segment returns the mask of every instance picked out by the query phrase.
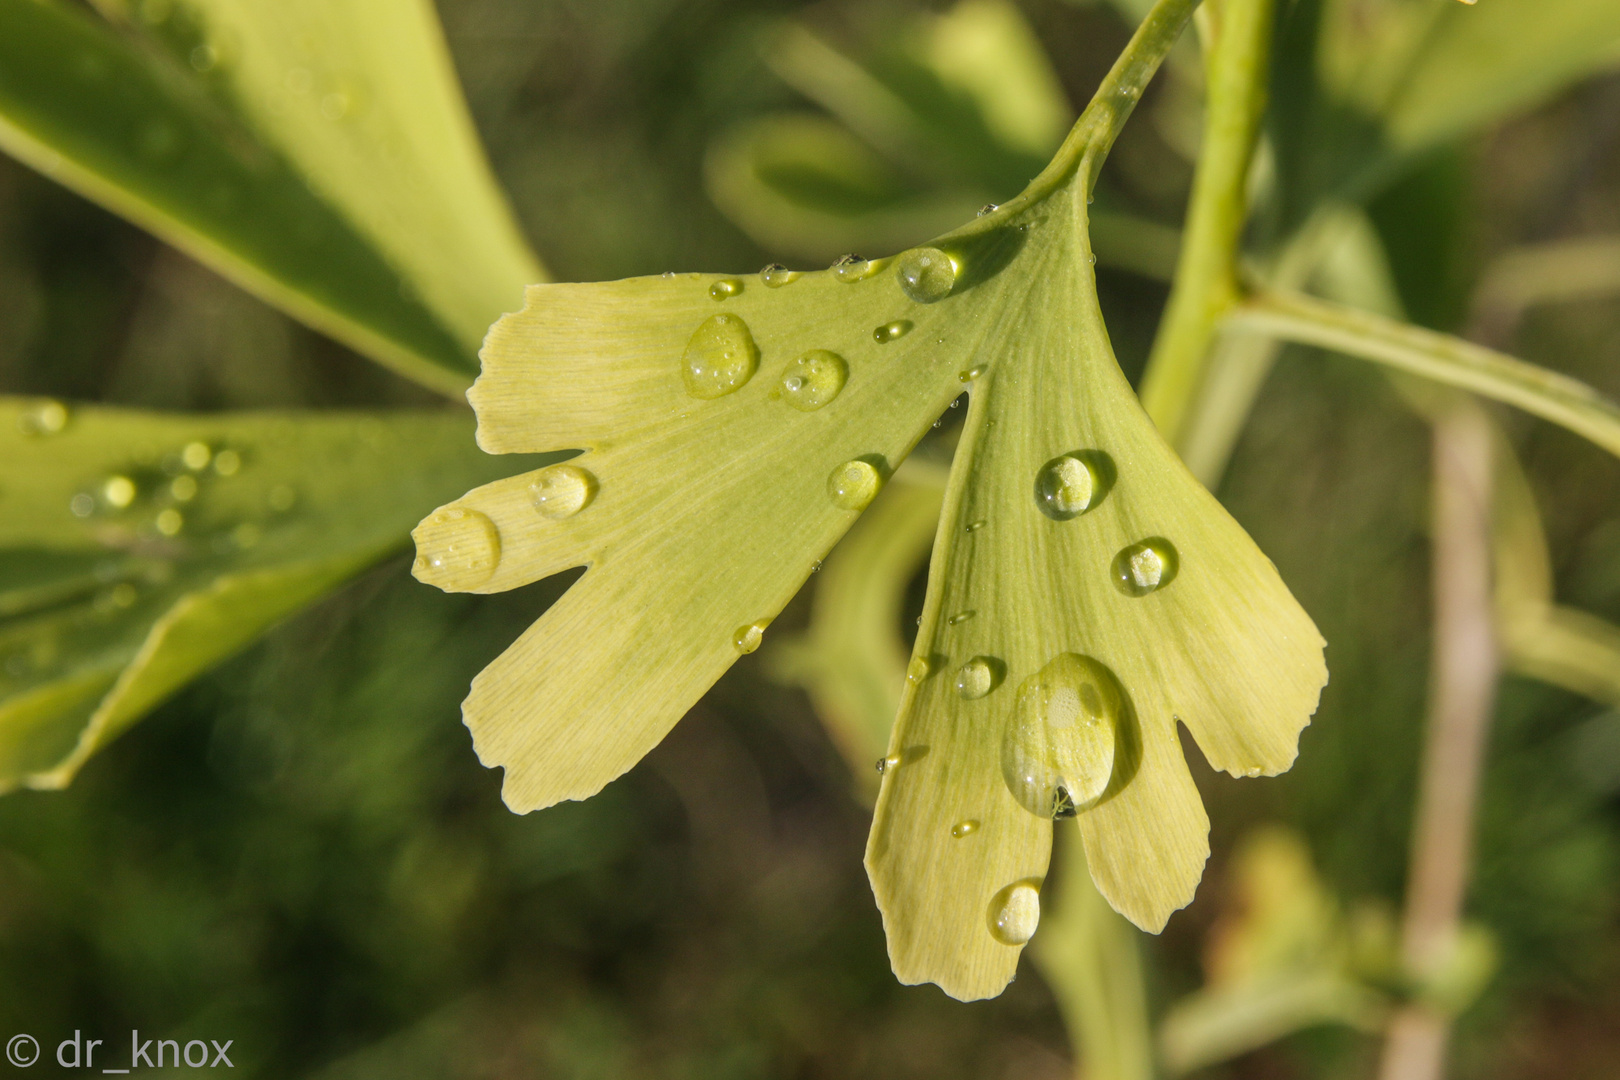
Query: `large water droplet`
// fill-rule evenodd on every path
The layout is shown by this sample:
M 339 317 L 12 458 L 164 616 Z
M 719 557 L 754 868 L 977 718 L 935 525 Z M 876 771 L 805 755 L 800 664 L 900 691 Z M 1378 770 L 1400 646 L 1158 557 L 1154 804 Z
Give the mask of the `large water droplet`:
M 964 819 L 953 825 L 950 832 L 952 836 L 959 839 L 970 835 L 979 830 L 980 822 L 975 819 Z
M 762 642 L 764 632 L 770 623 L 770 619 L 760 619 L 738 628 L 733 634 L 733 645 L 739 653 L 744 655 L 752 653 L 757 650 Z
M 1179 556 L 1173 544 L 1163 537 L 1152 537 L 1128 546 L 1118 553 L 1112 563 L 1112 574 L 1117 587 L 1128 596 L 1138 597 L 1146 595 L 1170 584 L 1176 576 L 1179 569 Z
M 748 382 L 758 367 L 758 349 L 745 322 L 734 314 L 717 314 L 705 320 L 693 334 L 683 353 L 682 375 L 688 394 L 699 399 L 714 399 L 736 391 Z
M 983 656 L 976 656 L 965 663 L 957 670 L 956 689 L 960 696 L 968 700 L 977 700 L 989 694 L 999 684 L 1000 662 L 992 658 Z
M 769 288 L 779 288 L 792 282 L 800 276 L 798 271 L 791 270 L 780 264 L 774 263 L 767 266 L 761 270 L 760 277 L 764 285 Z
M 532 504 L 542 516 L 555 520 L 568 518 L 585 508 L 593 499 L 597 489 L 596 478 L 583 468 L 569 464 L 558 464 L 540 470 L 528 486 Z
M 913 324 L 907 320 L 896 320 L 873 329 L 873 339 L 880 344 L 885 344 L 904 336 L 913 328 Z
M 1035 482 L 1035 495 L 1038 506 L 1045 515 L 1057 521 L 1070 520 L 1090 509 L 1097 500 L 1100 484 L 1096 468 L 1080 454 L 1073 453 L 1060 456 L 1049 461 L 1038 470 Z
M 844 463 L 833 470 L 827 481 L 827 490 L 836 505 L 847 510 L 859 511 L 868 506 L 881 487 L 882 479 L 876 468 L 866 461 L 856 459 Z
M 957 264 L 949 255 L 937 248 L 925 247 L 910 250 L 903 254 L 897 262 L 896 275 L 901 289 L 907 297 L 917 303 L 928 304 L 944 299 L 953 290 L 958 274 Z
M 799 357 L 785 370 L 781 383 L 784 400 L 795 409 L 808 412 L 818 409 L 838 396 L 848 377 L 848 367 L 843 358 L 828 350 L 811 350 Z
M 467 591 L 485 582 L 493 575 L 500 559 L 500 542 L 498 530 L 490 519 L 480 512 L 461 507 L 446 507 L 436 511 L 411 532 L 418 551 L 412 573 L 419 580 L 448 591 Z
M 1008 886 L 996 893 L 989 905 L 987 915 L 990 932 L 995 939 L 1003 944 L 1016 946 L 1029 942 L 1037 929 L 1040 917 L 1040 905 L 1038 885 L 1031 881 L 1021 881 Z
M 1064 652 L 1020 684 L 1003 739 L 1001 755 L 1002 774 L 1009 791 L 1023 807 L 1038 816 L 1049 818 L 1066 809 L 1084 810 L 1095 804 L 1106 790 L 1114 769 L 1116 738 L 1123 707 L 1123 694 L 1113 673 L 1093 658 Z
M 742 281 L 735 279 L 722 279 L 712 283 L 708 291 L 711 298 L 717 301 L 721 301 L 740 294 L 743 288 Z

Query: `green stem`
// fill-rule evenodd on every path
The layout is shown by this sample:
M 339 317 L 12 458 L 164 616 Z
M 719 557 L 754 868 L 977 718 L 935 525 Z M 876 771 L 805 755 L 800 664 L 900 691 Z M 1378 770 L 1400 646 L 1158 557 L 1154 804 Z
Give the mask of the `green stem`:
M 1572 430 L 1620 457 L 1620 407 L 1582 382 L 1460 339 L 1341 305 L 1298 294 L 1275 292 L 1256 295 L 1227 316 L 1232 325 L 1378 362 L 1439 383 L 1467 390 L 1514 406 Z
M 1141 392 L 1143 405 L 1168 440 L 1177 445 L 1192 397 L 1198 390 L 1215 326 L 1241 296 L 1237 275 L 1238 254 L 1247 211 L 1246 184 L 1266 98 L 1266 78 L 1273 19 L 1273 0 L 1224 0 L 1211 59 L 1202 151 L 1195 174 L 1182 250 L 1169 302 L 1150 359 Z

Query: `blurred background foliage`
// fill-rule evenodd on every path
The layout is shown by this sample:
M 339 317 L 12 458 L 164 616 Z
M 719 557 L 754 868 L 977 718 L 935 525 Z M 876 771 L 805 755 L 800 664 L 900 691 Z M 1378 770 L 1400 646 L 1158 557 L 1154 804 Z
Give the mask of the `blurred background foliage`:
M 1074 1073 L 1060 1006 L 1033 966 L 999 999 L 967 1006 L 893 981 L 861 863 L 869 790 L 801 691 L 776 678 L 808 663 L 785 648 L 745 658 L 644 763 L 592 800 L 515 818 L 471 753 L 456 707 L 470 679 L 566 587 L 568 575 L 499 597 L 447 596 L 414 583 L 400 557 L 375 567 L 184 690 L 86 766 L 72 788 L 0 798 L 0 1034 L 32 1032 L 48 1049 L 70 1035 L 233 1039 L 238 1069 L 266 1077 L 1064 1077 Z M 1022 188 L 1129 35 L 1128 17 L 1112 7 L 1050 0 L 965 6 L 965 22 L 896 2 L 735 0 L 441 0 L 439 11 L 476 126 L 523 229 L 557 280 L 595 280 L 690 267 L 730 271 L 913 243 Z M 1268 971 L 1305 972 L 1335 1018 L 1211 1066 L 1205 1076 L 1263 1079 L 1368 1076 L 1377 1053 L 1363 994 L 1403 887 L 1428 673 L 1428 430 L 1386 378 L 1354 361 L 1290 347 L 1264 382 L 1218 493 L 1274 561 L 1326 635 L 1332 679 L 1291 774 L 1239 783 L 1190 758 L 1212 816 L 1214 854 L 1197 902 L 1145 946 L 1154 1015 L 1212 997 Z M 1620 300 L 1611 292 L 1496 319 L 1479 286 L 1500 255 L 1531 243 L 1620 233 L 1620 85 L 1589 3 L 1573 3 L 1557 40 L 1596 43 L 1527 93 L 1526 110 L 1479 131 L 1436 78 L 1408 87 L 1381 134 L 1345 103 L 1391 100 L 1364 64 L 1406 38 L 1345 33 L 1317 78 L 1309 27 L 1285 22 L 1270 145 L 1280 236 L 1330 190 L 1364 200 L 1404 308 L 1419 323 L 1477 335 L 1620 396 Z M 292 320 L 129 224 L 17 164 L 0 158 L 0 392 L 179 411 L 429 405 L 442 400 Z M 1535 681 L 1507 678 L 1493 731 L 1469 916 L 1489 932 L 1497 972 L 1458 1029 L 1455 1075 L 1513 1079 L 1611 1077 L 1620 1049 L 1620 711 Z M 1137 379 L 1159 315 L 1198 138 L 1199 58 L 1187 42 L 1152 89 L 1106 168 L 1099 203 L 1099 286 L 1120 363 Z M 1620 465 L 1560 429 L 1501 413 L 1543 520 L 1557 601 L 1620 621 Z M 1468 12 L 1453 3 L 1423 41 L 1511 82 L 1490 39 L 1445 36 Z M 889 616 L 901 641 L 922 603 L 916 580 Z M 817 594 L 810 589 L 777 624 L 805 629 Z M 1388 34 L 1387 4 L 1340 5 Z M 952 413 L 922 455 L 948 458 Z

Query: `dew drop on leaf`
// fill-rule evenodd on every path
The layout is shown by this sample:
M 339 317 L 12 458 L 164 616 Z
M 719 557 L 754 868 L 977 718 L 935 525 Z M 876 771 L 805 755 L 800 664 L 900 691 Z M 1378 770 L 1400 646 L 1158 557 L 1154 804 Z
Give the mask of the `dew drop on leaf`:
M 1093 658 L 1064 652 L 1020 684 L 1003 738 L 1001 760 L 1004 781 L 1018 803 L 1035 815 L 1049 819 L 1063 809 L 1088 809 L 1104 794 L 1114 770 L 1116 736 L 1123 708 L 1123 694 L 1112 672 Z
M 846 254 L 835 261 L 830 268 L 838 279 L 846 283 L 858 282 L 872 275 L 879 265 L 858 254 Z
M 764 631 L 768 627 L 770 619 L 761 619 L 738 628 L 733 635 L 733 644 L 739 654 L 750 654 L 757 650 L 762 642 Z
M 909 299 L 922 304 L 930 304 L 946 298 L 954 287 L 959 270 L 954 260 L 942 250 L 930 247 L 911 249 L 899 257 L 896 268 L 896 274 L 901 290 Z
M 544 517 L 555 520 L 567 519 L 585 508 L 593 499 L 597 489 L 596 478 L 583 468 L 569 464 L 558 464 L 540 470 L 528 486 L 532 506 Z
M 898 754 L 890 754 L 877 759 L 875 767 L 877 772 L 881 775 L 886 773 L 890 769 L 895 768 L 901 764 L 901 756 Z
M 738 390 L 750 380 L 758 366 L 758 349 L 745 322 L 736 315 L 720 314 L 706 319 L 692 335 L 683 354 L 682 373 L 687 392 L 694 398 L 715 399 Z
M 1040 919 L 1039 890 L 1033 882 L 1021 881 L 1003 888 L 992 898 L 987 915 L 990 932 L 995 939 L 1003 944 L 1016 946 L 1026 943 L 1033 937 Z
M 984 520 L 980 519 L 968 523 L 965 527 L 966 533 L 973 533 L 983 528 L 988 523 Z
M 906 320 L 896 320 L 878 327 L 873 332 L 873 339 L 880 344 L 885 344 L 903 336 L 913 328 L 913 324 Z
M 916 685 L 924 681 L 931 673 L 931 665 L 925 657 L 919 656 L 913 656 L 907 665 L 906 677 L 909 684 Z
M 999 208 L 998 204 L 992 203 L 986 203 L 977 213 L 977 217 L 983 217 L 993 213 Z
M 421 581 L 449 591 L 464 591 L 480 585 L 493 575 L 500 558 L 499 533 L 491 520 L 480 512 L 460 507 L 446 507 L 437 511 L 416 527 L 412 534 L 419 552 L 413 566 L 413 574 Z
M 781 264 L 773 263 L 760 270 L 760 277 L 763 284 L 769 288 L 779 288 L 791 283 L 800 276 L 799 272 L 791 270 Z
M 1174 580 L 1179 568 L 1179 557 L 1176 549 L 1170 541 L 1161 537 L 1152 537 L 1128 546 L 1120 551 L 1113 560 L 1111 570 L 1116 586 L 1128 596 L 1141 597 L 1168 585 Z
M 985 697 L 996 687 L 996 670 L 989 658 L 982 656 L 976 656 L 965 663 L 958 669 L 956 681 L 956 690 L 961 697 L 968 700 L 975 700 Z
M 1035 495 L 1037 504 L 1043 513 L 1054 520 L 1063 521 L 1077 517 L 1092 507 L 1099 486 L 1097 474 L 1092 465 L 1077 454 L 1066 454 L 1050 460 L 1038 470 L 1035 483 Z
M 986 370 L 983 365 L 978 365 L 960 372 L 958 377 L 960 382 L 967 383 L 974 381 L 982 377 Z
M 951 829 L 951 836 L 960 839 L 977 832 L 980 822 L 974 819 L 965 819 L 953 825 Z
M 948 626 L 957 626 L 970 620 L 975 616 L 976 611 L 970 609 L 957 612 L 948 617 L 946 621 Z
M 740 294 L 743 288 L 742 281 L 735 279 L 722 279 L 712 283 L 708 291 L 711 298 L 717 301 L 722 301 Z
M 866 461 L 855 459 L 838 466 L 828 477 L 827 489 L 835 504 L 843 509 L 857 511 L 865 509 L 876 495 L 883 482 L 875 467 Z
M 806 412 L 818 409 L 837 397 L 847 381 L 848 367 L 843 358 L 828 350 L 811 350 L 799 357 L 785 370 L 781 383 L 784 400 L 795 409 Z

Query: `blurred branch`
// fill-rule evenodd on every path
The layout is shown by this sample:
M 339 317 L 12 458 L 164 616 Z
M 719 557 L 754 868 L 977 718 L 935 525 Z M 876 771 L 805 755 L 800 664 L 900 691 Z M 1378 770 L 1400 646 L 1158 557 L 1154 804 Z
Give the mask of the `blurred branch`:
M 1434 650 L 1430 716 L 1420 780 L 1402 945 L 1403 965 L 1421 986 L 1445 971 L 1458 947 L 1460 914 L 1465 894 L 1472 849 L 1479 779 L 1498 677 L 1498 657 L 1492 618 L 1490 498 L 1493 438 L 1488 418 L 1476 403 L 1461 400 L 1435 421 L 1433 429 L 1434 486 L 1433 525 Z M 1421 995 L 1392 1017 L 1380 1071 L 1381 1080 L 1440 1080 L 1451 1017 Z
M 1620 236 L 1600 236 L 1564 240 L 1511 250 L 1492 263 L 1475 293 L 1471 337 L 1492 342 L 1508 341 L 1527 308 L 1540 304 L 1620 295 Z

